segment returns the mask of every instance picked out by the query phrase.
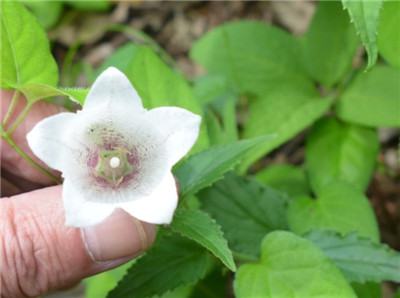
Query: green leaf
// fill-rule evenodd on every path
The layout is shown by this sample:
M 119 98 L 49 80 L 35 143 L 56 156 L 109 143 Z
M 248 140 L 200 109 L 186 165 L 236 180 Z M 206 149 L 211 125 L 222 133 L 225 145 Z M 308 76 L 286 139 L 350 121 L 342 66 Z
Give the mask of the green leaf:
M 353 289 L 358 297 L 363 298 L 382 298 L 381 284 L 372 282 L 362 283 L 353 283 L 355 282 L 351 283 Z
M 289 203 L 288 216 L 289 225 L 291 230 L 298 234 L 303 234 L 315 229 L 330 229 L 345 234 L 352 232 L 357 232 L 362 236 L 367 237 L 377 242 L 379 239 L 379 231 L 374 213 L 367 199 L 361 192 L 346 184 L 337 182 L 329 185 L 322 189 L 317 199 L 312 199 L 308 197 L 302 197 Z
M 242 92 L 247 92 L 260 94 L 266 91 L 270 87 L 278 83 L 291 81 L 299 78 L 303 79 L 305 73 L 298 59 L 300 51 L 299 45 L 295 39 L 287 33 L 275 27 L 260 22 L 252 21 L 240 21 L 226 24 L 215 28 L 195 43 L 191 50 L 190 56 L 198 63 L 205 67 L 209 73 L 216 74 L 223 74 L 228 78 L 232 85 L 237 87 Z
M 111 7 L 111 3 L 107 0 L 94 0 L 96 1 L 90 0 L 64 0 L 64 2 L 76 9 L 78 10 L 87 11 L 106 11 Z
M 109 66 L 114 65 L 125 73 L 143 100 L 143 105 L 149 109 L 161 106 L 178 106 L 189 110 L 199 115 L 203 114 L 201 106 L 195 97 L 192 89 L 185 78 L 179 73 L 172 69 L 161 60 L 153 50 L 148 47 L 130 44 L 127 44 L 116 52 L 113 56 L 109 57 L 105 65 Z M 197 142 L 195 151 L 208 147 L 208 139 L 205 124 L 204 122 L 201 129 L 200 136 Z
M 261 145 L 250 152 L 240 167 L 242 171 L 246 170 L 252 163 L 263 156 L 292 138 L 314 122 L 324 114 L 329 108 L 332 102 L 330 98 L 321 99 L 317 91 L 311 83 L 302 81 L 293 81 L 286 84 L 278 84 L 268 90 L 264 95 L 249 102 L 249 113 L 247 122 L 244 125 L 244 137 L 249 138 L 265 134 L 277 133 L 277 137 L 272 141 Z
M 246 264 L 240 267 L 237 272 L 234 284 L 234 290 L 237 298 L 261 297 L 266 298 L 318 298 L 322 297 L 327 298 L 356 298 L 355 294 L 340 272 L 322 252 L 309 241 L 301 238 L 291 233 L 279 231 L 270 234 L 265 237 L 262 243 L 261 250 L 262 251 L 260 263 L 254 264 Z
M 192 294 L 191 292 L 190 298 L 218 298 L 227 297 L 227 293 L 228 289 L 227 285 L 230 281 L 231 275 L 227 272 L 220 272 L 223 271 L 218 268 L 215 270 L 204 279 L 198 282 L 194 288 Z
M 210 75 L 197 79 L 194 86 L 194 91 L 197 97 L 203 104 L 205 108 L 205 115 L 204 119 L 207 125 L 207 127 L 210 143 L 214 145 L 231 143 L 238 139 L 238 135 L 236 115 L 236 104 L 238 96 L 232 89 L 227 80 L 223 76 Z
M 257 173 L 256 179 L 265 184 L 273 188 L 283 192 L 287 194 L 291 197 L 295 197 L 303 195 L 309 195 L 310 191 L 304 169 L 288 164 L 274 164 L 269 166 Z
M 83 106 L 84 101 L 89 90 L 82 88 L 70 88 L 54 87 L 50 85 L 33 83 L 34 84 L 29 84 L 25 85 L 20 89 L 24 94 L 29 101 L 33 102 L 38 100 L 47 98 L 55 96 L 67 96 L 71 100 Z
M 306 142 L 306 167 L 309 179 L 314 191 L 318 194 L 325 186 L 335 181 L 342 181 L 347 182 L 363 192 L 366 190 L 372 175 L 376 163 L 379 146 L 378 136 L 376 130 L 367 128 L 361 126 L 340 122 L 333 118 L 327 118 L 321 120 L 315 124 Z
M 177 235 L 161 237 L 152 248 L 129 269 L 127 273 L 114 289 L 108 294 L 107 298 L 127 298 L 125 297 L 140 298 L 151 297 L 154 295 L 160 295 L 168 291 L 184 285 L 192 284 L 205 276 L 211 267 L 212 261 L 209 254 L 201 247 L 192 241 Z
M 377 66 L 367 73 L 359 73 L 352 84 L 344 91 L 338 102 L 337 109 L 337 113 L 340 118 L 346 121 L 369 126 L 380 127 L 400 127 L 400 90 L 399 85 L 400 69 L 384 66 Z
M 58 71 L 56 63 L 50 52 L 49 43 L 43 30 L 33 15 L 31 15 L 23 5 L 17 2 L 9 1 L 1 1 L 0 6 L 1 32 L 0 53 L 1 51 L 0 64 L 0 87 L 4 88 L 21 89 L 24 85 L 34 83 L 41 83 L 55 86 L 58 81 Z
M 33 1 L 31 0 L 23 0 L 22 2 L 27 8 L 31 10 L 38 20 L 38 21 L 45 29 L 49 29 L 55 25 L 59 19 L 62 13 L 63 5 L 61 1 L 44 1 L 38 0 Z
M 132 265 L 134 261 L 133 261 L 116 268 L 91 277 L 84 280 L 85 288 L 85 298 L 94 298 L 105 297 L 109 291 L 113 289 L 117 284 L 117 283 L 123 276 L 127 272 L 128 267 Z
M 358 40 L 354 28 L 350 22 L 347 14 L 343 9 L 339 1 L 320 1 L 318 7 L 304 40 L 304 65 L 310 75 L 317 81 L 328 87 L 330 87 L 342 79 L 345 74 L 350 70 L 353 57 L 357 48 Z
M 371 68 L 376 62 L 378 53 L 376 41 L 376 37 L 378 28 L 379 20 L 379 15 L 383 0 L 342 0 L 344 8 L 348 10 L 350 17 L 363 44 L 368 54 L 368 62 L 367 69 Z
M 198 210 L 179 210 L 175 215 L 172 225 L 170 226 L 172 230 L 195 241 L 209 250 L 218 258 L 232 271 L 236 271 L 236 266 L 233 259 L 232 253 L 224 236 L 219 225 L 208 214 Z
M 174 170 L 174 174 L 179 183 L 180 195 L 183 197 L 194 194 L 201 189 L 209 186 L 218 180 L 222 178 L 225 173 L 233 169 L 242 159 L 246 152 L 263 142 L 273 139 L 273 136 L 266 136 L 247 140 L 242 140 L 231 144 L 216 146 L 210 148 L 206 150 L 191 156 Z
M 217 183 L 212 187 L 200 192 L 199 196 L 202 208 L 212 215 L 222 227 L 222 228 L 230 246 L 233 250 L 250 258 L 258 257 L 259 248 L 262 238 L 268 233 L 274 230 L 283 229 L 287 229 L 286 212 L 287 197 L 283 194 L 273 189 L 263 185 L 255 180 L 230 174 L 224 179 Z
M 353 233 L 343 236 L 331 231 L 314 231 L 309 234 L 306 237 L 321 249 L 342 271 L 348 280 L 358 282 L 374 281 L 376 282 L 387 281 L 400 282 L 400 253 L 390 248 L 386 245 L 373 242 L 369 239 L 360 237 L 355 233 Z
M 398 28 L 400 28 L 400 1 L 384 1 L 383 8 L 381 12 L 380 21 L 377 40 L 378 44 L 378 48 L 380 53 L 383 57 L 387 61 L 393 66 L 400 68 L 400 37 L 399 33 Z

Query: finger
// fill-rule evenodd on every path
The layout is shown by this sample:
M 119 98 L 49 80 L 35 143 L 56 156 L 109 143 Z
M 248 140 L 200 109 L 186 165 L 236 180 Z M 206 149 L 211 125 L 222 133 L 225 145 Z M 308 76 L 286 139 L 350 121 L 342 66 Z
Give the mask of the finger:
M 50 291 L 65 288 L 74 284 L 83 278 L 114 267 L 138 255 L 148 248 L 155 238 L 155 226 L 141 222 L 121 210 L 116 210 L 112 215 L 99 225 L 83 229 L 72 228 L 64 226 L 64 214 L 61 199 L 61 186 L 54 186 L 6 199 L 0 199 L 0 280 L 2 284 L 2 297 L 35 297 Z
M 53 183 L 51 179 L 34 168 L 19 155 L 8 143 L 1 139 L 1 157 L 2 167 L 6 169 L 13 174 L 43 185 L 49 185 Z M 13 139 L 17 145 L 36 161 L 45 167 L 46 166 L 34 156 L 29 147 L 26 140 L 26 134 L 32 129 L 35 124 L 44 118 L 62 111 L 61 107 L 42 101 L 38 101 L 33 105 L 31 110 L 26 118 L 16 130 L 13 134 Z M 11 101 L 12 93 L 13 92 L 1 90 L 0 92 L 1 100 L 1 119 L 3 120 Z M 13 122 L 18 114 L 22 111 L 27 102 L 25 100 L 22 95 L 9 122 Z

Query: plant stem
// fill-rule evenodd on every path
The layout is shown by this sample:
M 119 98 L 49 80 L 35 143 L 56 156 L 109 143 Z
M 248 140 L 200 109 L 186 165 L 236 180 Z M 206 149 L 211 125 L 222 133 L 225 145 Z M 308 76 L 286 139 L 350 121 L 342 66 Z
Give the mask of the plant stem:
M 34 168 L 50 178 L 52 180 L 58 184 L 62 183 L 61 182 L 60 179 L 53 174 L 48 170 L 43 167 L 35 161 L 20 148 L 14 141 L 9 133 L 4 131 L 3 126 L 1 126 L 1 136 L 16 152 Z
M 20 94 L 18 90 L 15 90 L 12 97 L 11 101 L 5 116 L 3 120 L 2 126 L 3 124 L 4 128 L 6 125 L 13 113 L 17 104 L 19 97 Z
M 18 116 L 16 120 L 15 120 L 7 131 L 7 134 L 12 135 L 15 130 L 24 120 L 30 110 L 32 106 L 32 103 L 27 103 L 27 104 L 22 111 Z

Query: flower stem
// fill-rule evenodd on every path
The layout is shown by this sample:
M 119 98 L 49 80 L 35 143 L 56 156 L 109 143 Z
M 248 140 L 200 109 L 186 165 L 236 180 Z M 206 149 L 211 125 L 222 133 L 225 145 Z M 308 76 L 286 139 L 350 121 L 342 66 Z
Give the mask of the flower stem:
M 30 110 L 32 106 L 32 103 L 27 103 L 27 104 L 22 111 L 18 116 L 16 120 L 15 120 L 7 131 L 8 134 L 11 135 L 12 135 L 15 130 L 24 120 Z
M 12 97 L 11 101 L 5 116 L 3 120 L 2 126 L 3 124 L 4 128 L 9 120 L 9 119 L 12 115 L 14 111 L 18 101 L 19 97 L 20 94 L 18 90 L 15 90 Z
M 50 179 L 58 184 L 62 183 L 61 182 L 60 179 L 53 174 L 48 170 L 43 167 L 35 161 L 18 146 L 14 141 L 11 136 L 8 132 L 4 131 L 3 126 L 1 126 L 1 136 L 16 152 L 34 168 L 50 178 Z

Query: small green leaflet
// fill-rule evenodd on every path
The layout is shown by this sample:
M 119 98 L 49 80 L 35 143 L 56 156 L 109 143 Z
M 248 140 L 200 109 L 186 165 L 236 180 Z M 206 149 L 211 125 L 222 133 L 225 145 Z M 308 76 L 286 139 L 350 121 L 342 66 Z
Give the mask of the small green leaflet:
M 207 251 L 194 242 L 190 240 L 177 235 L 170 236 L 161 236 L 156 242 L 153 247 L 130 268 L 127 273 L 114 289 L 108 294 L 107 298 L 124 298 L 128 297 L 135 298 L 145 298 L 163 294 L 180 286 L 192 284 L 205 276 L 212 266 L 212 259 Z
M 290 164 L 272 164 L 263 169 L 256 174 L 255 178 L 266 185 L 278 190 L 287 194 L 292 198 L 303 195 L 310 195 L 310 188 L 307 179 L 306 174 L 303 168 L 294 166 Z
M 55 86 L 58 81 L 58 70 L 57 65 L 50 51 L 49 43 L 44 31 L 35 18 L 22 4 L 15 1 L 0 1 L 0 8 L 1 30 L 0 54 L 0 86 L 3 88 L 20 90 L 28 84 L 35 83 L 40 83 Z
M 279 230 L 287 229 L 286 212 L 287 197 L 283 194 L 271 188 L 264 185 L 253 179 L 245 178 L 230 173 L 222 180 L 218 182 L 213 186 L 199 193 L 200 202 L 203 208 L 215 218 L 222 228 L 231 248 L 237 253 L 244 255 L 249 258 L 257 257 L 259 253 L 259 248 L 262 238 L 268 233 L 274 230 Z
M 400 24 L 400 1 L 384 1 L 380 19 L 377 39 L 379 52 L 388 63 L 395 67 L 400 68 L 400 36 L 399 32 Z
M 368 54 L 368 62 L 367 69 L 370 69 L 376 62 L 378 54 L 377 44 L 376 39 L 378 29 L 380 9 L 384 0 L 342 0 L 343 7 L 348 10 L 350 17 L 363 44 Z
M 249 112 L 247 121 L 244 124 L 244 137 L 249 138 L 272 133 L 276 133 L 277 137 L 273 140 L 260 145 L 249 152 L 240 166 L 240 170 L 243 174 L 254 162 L 292 138 L 310 125 L 324 115 L 331 105 L 333 98 L 321 98 L 312 82 L 305 80 L 296 80 L 298 81 L 282 82 L 277 83 L 273 86 L 261 96 L 253 98 L 249 101 Z
M 62 13 L 63 9 L 63 5 L 62 1 L 48 1 L 38 0 L 34 1 L 30 0 L 24 0 L 20 2 L 22 2 L 36 17 L 41 25 L 46 29 L 53 27 L 58 21 Z
M 350 71 L 353 59 L 359 42 L 353 26 L 349 21 L 348 15 L 339 1 L 319 1 L 318 5 L 310 26 L 304 37 L 303 44 L 303 59 L 305 67 L 312 78 L 326 86 L 330 87 L 338 82 Z
M 379 238 L 379 233 L 376 218 L 372 208 L 368 200 L 361 191 L 343 182 L 334 182 L 324 187 L 316 200 L 309 197 L 301 197 L 289 202 L 288 216 L 289 226 L 291 230 L 298 234 L 304 234 L 314 229 L 330 229 L 345 234 L 352 232 L 357 232 L 363 236 L 378 242 Z
M 234 283 L 234 290 L 236 298 L 247 298 L 251 297 L 258 298 L 287 298 L 291 297 L 302 298 L 356 298 L 355 294 L 340 272 L 332 262 L 311 242 L 288 232 L 278 231 L 265 236 L 261 246 L 261 259 L 259 263 L 242 265 L 237 272 Z
M 176 212 L 175 216 L 170 228 L 174 231 L 197 242 L 209 250 L 225 264 L 230 270 L 235 271 L 236 269 L 231 250 L 229 249 L 228 244 L 222 233 L 221 228 L 208 214 L 199 210 L 185 210 L 181 209 Z
M 310 232 L 306 237 L 316 245 L 341 269 L 348 280 L 358 282 L 374 281 L 376 282 L 387 281 L 400 282 L 400 253 L 391 249 L 387 245 L 374 242 L 369 239 L 360 237 L 355 233 L 351 233 L 343 236 L 332 231 L 323 231 L 319 230 Z
M 251 139 L 238 141 L 231 144 L 215 146 L 191 156 L 184 163 L 180 165 L 174 170 L 174 174 L 178 181 L 181 198 L 195 193 L 201 189 L 211 185 L 218 180 L 222 178 L 225 173 L 231 170 L 240 162 L 243 157 L 250 149 L 255 147 L 261 143 L 264 143 L 273 140 L 274 136 L 270 135 Z
M 31 83 L 33 84 L 28 84 L 21 88 L 21 90 L 29 101 L 32 102 L 43 99 L 55 96 L 66 96 L 72 101 L 81 105 L 83 105 L 84 101 L 89 90 L 82 88 L 70 88 L 54 87 L 50 85 L 37 83 Z
M 399 85 L 400 69 L 393 67 L 382 65 L 377 65 L 368 72 L 360 72 L 356 77 L 351 84 L 343 93 L 340 97 L 337 103 L 336 109 L 338 117 L 347 122 L 355 123 L 375 127 L 400 127 L 400 90 Z
M 311 185 L 317 194 L 328 184 L 335 181 L 343 181 L 352 185 L 363 192 L 366 190 L 374 170 L 376 164 L 379 147 L 378 135 L 376 129 L 367 128 L 362 126 L 347 123 L 339 121 L 334 118 L 325 118 L 315 123 L 306 141 L 306 168 Z
M 232 86 L 243 93 L 249 93 L 264 94 L 270 87 L 282 82 L 284 84 L 293 80 L 303 79 L 306 75 L 299 58 L 301 49 L 296 39 L 284 31 L 276 27 L 260 22 L 245 20 L 243 21 L 231 22 L 215 28 L 206 34 L 195 43 L 190 52 L 190 56 L 198 63 L 207 69 L 208 73 L 213 74 L 220 74 L 228 78 Z

